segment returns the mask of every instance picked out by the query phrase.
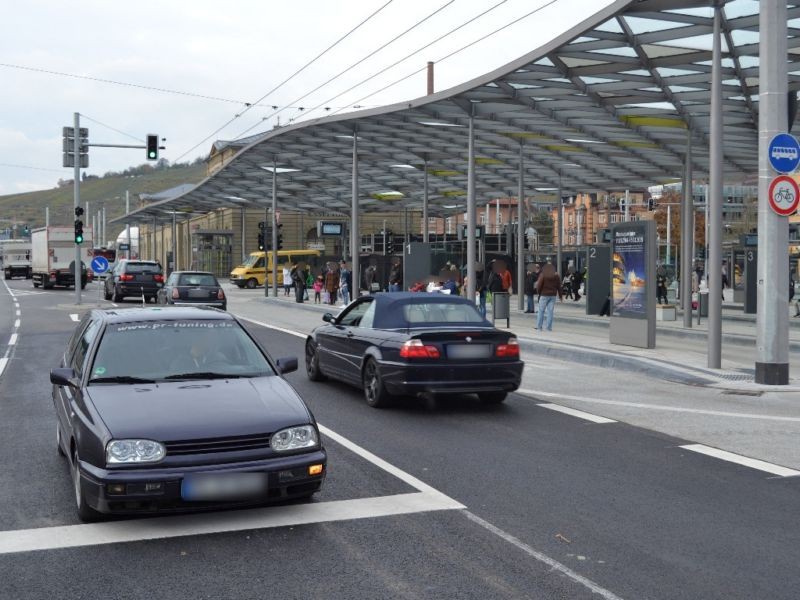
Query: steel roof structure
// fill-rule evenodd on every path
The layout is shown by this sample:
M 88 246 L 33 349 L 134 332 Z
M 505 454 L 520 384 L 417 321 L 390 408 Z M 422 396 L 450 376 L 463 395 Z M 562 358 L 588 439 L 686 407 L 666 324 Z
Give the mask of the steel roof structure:
M 351 207 L 353 134 L 358 132 L 359 209 L 364 212 L 422 208 L 424 179 L 428 180 L 429 215 L 464 212 L 467 184 L 468 118 L 475 117 L 475 195 L 481 201 L 517 195 L 521 145 L 527 195 L 556 190 L 561 182 L 565 194 L 582 191 L 640 189 L 660 183 L 679 180 L 682 174 L 688 127 L 693 140 L 694 173 L 707 174 L 714 2 L 691 0 L 619 0 L 546 45 L 498 69 L 452 89 L 394 105 L 302 122 L 252 137 L 226 166 L 184 194 L 141 208 L 122 220 L 149 222 L 171 219 L 173 212 L 187 216 L 229 206 L 262 207 L 271 200 L 273 163 L 278 165 L 277 201 L 281 209 L 349 213 Z M 722 4 L 722 66 L 724 121 L 724 177 L 729 180 L 755 177 L 758 163 L 759 3 L 753 0 L 731 0 Z M 789 92 L 800 90 L 800 7 L 788 2 L 788 32 Z

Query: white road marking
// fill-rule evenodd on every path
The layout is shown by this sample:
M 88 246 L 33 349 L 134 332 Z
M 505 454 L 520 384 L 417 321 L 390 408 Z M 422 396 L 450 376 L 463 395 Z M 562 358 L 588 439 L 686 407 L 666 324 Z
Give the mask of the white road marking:
M 16 316 L 21 316 L 21 312 L 20 310 L 16 310 L 15 312 Z
M 17 333 L 13 333 L 10 337 L 8 344 L 9 346 L 14 345 L 17 343 L 18 335 Z
M 619 596 L 604 588 L 587 578 L 582 576 L 566 566 L 543 553 L 534 549 L 517 538 L 500 529 L 467 510 L 462 512 L 466 517 L 475 523 L 513 545 L 535 559 L 549 566 L 552 570 L 557 571 L 587 588 L 594 593 L 608 600 L 622 600 Z
M 641 409 L 716 416 L 789 422 L 800 422 L 800 417 L 787 417 L 748 413 L 743 413 L 687 408 L 663 405 L 610 400 L 571 395 L 528 389 L 519 388 L 516 393 L 538 397 L 569 400 L 603 405 L 627 407 Z
M 616 423 L 617 421 L 603 417 L 584 412 L 579 410 L 573 409 L 556 404 L 537 404 L 537 406 L 569 415 L 595 423 L 603 424 L 610 423 Z
M 272 325 L 259 321 L 237 315 L 237 318 L 240 320 L 249 322 L 260 326 L 278 331 L 304 339 L 308 336 L 307 335 L 299 332 L 288 329 L 283 328 Z
M 77 322 L 79 321 L 79 314 L 76 314 L 74 313 L 69 315 L 72 321 Z
M 700 444 L 690 444 L 679 447 L 681 448 L 716 458 L 773 474 L 782 477 L 791 477 L 800 475 L 800 471 L 795 470 L 756 459 L 751 458 Z
M 3 280 L 3 283 L 11 297 L 14 298 L 16 295 L 14 291 L 9 287 L 5 280 Z
M 14 328 L 19 328 L 21 323 L 21 321 L 20 319 L 16 319 L 14 324 Z
M 6 357 L 2 357 L 4 358 L 0 358 L 0 375 L 1 377 L 5 369 L 9 359 Z

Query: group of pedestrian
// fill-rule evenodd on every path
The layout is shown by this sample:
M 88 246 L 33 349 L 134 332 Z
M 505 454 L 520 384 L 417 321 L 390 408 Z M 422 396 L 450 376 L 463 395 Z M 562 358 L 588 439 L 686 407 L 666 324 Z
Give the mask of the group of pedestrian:
M 329 263 L 316 277 L 312 274 L 310 266 L 303 266 L 296 263 L 282 267 L 284 295 L 288 297 L 293 287 L 295 291 L 295 300 L 298 304 L 309 300 L 309 290 L 314 291 L 314 303 L 324 303 L 334 305 L 340 297 L 344 304 L 348 304 L 350 300 L 352 284 L 352 275 L 344 259 L 338 266 L 335 262 Z

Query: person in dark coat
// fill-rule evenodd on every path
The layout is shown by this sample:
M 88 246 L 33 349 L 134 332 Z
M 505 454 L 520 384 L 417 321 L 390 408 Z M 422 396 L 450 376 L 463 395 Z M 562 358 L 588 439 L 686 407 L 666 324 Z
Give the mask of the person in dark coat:
M 335 305 L 337 300 L 339 284 L 339 273 L 334 264 L 330 264 L 325 276 L 325 289 L 329 295 L 329 304 Z
M 290 272 L 291 280 L 295 287 L 295 298 L 297 303 L 303 303 L 305 291 L 305 274 L 303 270 L 299 268 L 297 264 L 293 264 Z
M 403 290 L 403 284 L 402 267 L 399 260 L 395 260 L 390 271 L 389 282 L 389 292 L 398 292 Z
M 527 301 L 525 313 L 535 313 L 534 297 L 535 293 L 535 286 L 539 275 L 540 269 L 539 265 L 535 263 L 528 265 L 524 285 L 524 291 Z
M 572 292 L 574 297 L 574 301 L 578 301 L 580 298 L 580 288 L 583 281 L 583 273 L 579 270 L 575 270 L 572 275 L 571 280 Z

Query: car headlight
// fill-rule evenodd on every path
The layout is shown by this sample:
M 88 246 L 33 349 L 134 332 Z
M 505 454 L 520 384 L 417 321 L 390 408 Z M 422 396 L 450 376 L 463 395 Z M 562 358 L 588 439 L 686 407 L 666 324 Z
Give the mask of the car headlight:
M 142 439 L 126 439 L 124 440 L 113 440 L 108 443 L 106 449 L 106 460 L 108 464 L 145 463 L 157 462 L 163 459 L 166 453 L 165 445 L 155 441 Z
M 278 431 L 271 437 L 270 444 L 273 450 L 280 452 L 299 449 L 316 447 L 318 444 L 318 437 L 315 428 L 310 425 L 305 425 L 285 429 Z

